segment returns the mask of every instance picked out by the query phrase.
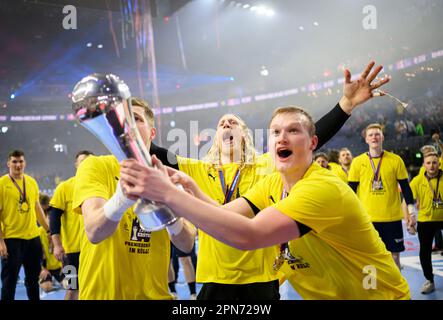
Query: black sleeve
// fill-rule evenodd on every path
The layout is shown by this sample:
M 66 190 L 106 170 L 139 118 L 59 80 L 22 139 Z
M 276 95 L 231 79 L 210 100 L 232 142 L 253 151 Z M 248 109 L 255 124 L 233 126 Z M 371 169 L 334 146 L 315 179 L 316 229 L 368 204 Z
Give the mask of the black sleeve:
M 399 183 L 402 191 L 403 196 L 405 200 L 406 204 L 414 204 L 413 194 L 409 184 L 408 179 L 404 179 L 402 180 L 398 180 Z
M 317 150 L 319 149 L 333 137 L 342 127 L 349 118 L 351 116 L 344 112 L 337 102 L 336 106 L 319 120 L 315 123 L 316 129 L 316 134 L 318 137 L 318 141 Z
M 297 223 L 299 230 L 300 234 L 300 238 L 301 237 L 306 234 L 312 230 L 311 228 L 298 221 L 295 222 Z
M 357 191 L 357 187 L 358 189 L 359 182 L 357 182 L 349 181 L 348 184 L 353 190 L 356 194 Z
M 253 204 L 250 200 L 243 196 L 241 197 L 246 200 L 253 211 L 255 216 L 256 215 L 260 212 L 260 209 Z
M 176 155 L 164 148 L 158 146 L 153 143 L 151 143 L 150 151 L 149 151 L 151 155 L 156 155 L 157 158 L 165 165 L 173 168 L 179 170 L 177 159 Z
M 300 237 L 301 237 L 310 231 L 311 231 L 311 228 L 297 221 L 294 221 L 297 223 L 300 233 Z M 253 204 L 250 200 L 243 196 L 241 197 L 246 200 L 250 206 L 256 216 L 260 211 L 260 209 Z
M 61 226 L 61 217 L 64 211 L 60 209 L 52 207 L 50 207 L 49 218 L 49 225 L 50 233 L 51 235 L 56 234 L 60 234 Z

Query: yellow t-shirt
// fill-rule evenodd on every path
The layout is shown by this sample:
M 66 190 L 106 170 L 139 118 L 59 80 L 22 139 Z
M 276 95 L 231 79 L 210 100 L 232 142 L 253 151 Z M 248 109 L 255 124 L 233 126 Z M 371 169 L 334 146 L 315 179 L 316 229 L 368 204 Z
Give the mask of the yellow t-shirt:
M 36 202 L 39 201 L 39 190 L 38 185 L 34 178 L 25 174 L 24 176 L 26 192 L 26 202 L 28 207 L 26 211 L 20 209 L 20 193 L 8 174 L 0 177 L 0 184 L 2 186 L 0 197 L 0 203 L 2 203 L 2 211 L 0 217 L 2 227 L 2 231 L 4 239 L 11 238 L 15 238 L 28 240 L 39 236 L 35 207 Z M 23 193 L 23 179 L 17 180 L 15 180 Z
M 43 252 L 46 258 L 46 268 L 49 270 L 56 270 L 62 268 L 62 263 L 56 259 L 56 258 L 53 254 L 49 252 L 49 243 L 47 233 L 43 227 L 39 227 L 39 234 L 43 250 Z
M 255 185 L 245 196 L 249 200 L 261 210 L 271 205 L 286 215 L 312 229 L 300 238 L 290 241 L 289 246 L 290 252 L 297 259 L 290 264 L 292 272 L 288 279 L 298 293 L 305 299 L 410 299 L 409 286 L 400 272 L 372 224 L 369 216 L 352 189 L 331 172 L 314 163 L 307 171 L 301 180 L 294 185 L 286 198 L 274 204 L 271 199 L 279 199 L 283 190 L 281 176 L 277 173 L 265 178 Z
M 333 172 L 341 179 L 346 183 L 348 178 L 347 174 L 340 165 L 332 162 L 330 162 L 329 165 L 331 169 L 332 173 Z
M 166 230 L 155 232 L 147 232 L 140 228 L 140 224 L 131 207 L 124 214 L 114 233 L 109 237 L 97 244 L 93 244 L 87 239 L 86 232 L 82 233 L 81 238 L 79 276 L 79 298 L 85 300 L 115 300 L 154 299 L 173 299 L 168 290 L 168 272 L 170 257 L 170 241 Z M 90 156 L 82 162 L 77 171 L 73 200 L 73 206 L 74 212 L 81 213 L 81 204 L 86 200 L 93 197 L 108 199 L 114 194 L 119 177 L 120 167 L 117 159 L 113 156 Z
M 440 156 L 439 161 L 439 169 L 442 170 L 443 170 L 443 160 Z M 424 166 L 422 166 L 419 171 L 419 175 L 421 175 L 425 173 L 425 171 L 426 171 Z
M 374 174 L 368 154 L 364 153 L 355 158 L 352 162 L 348 177 L 348 182 L 359 182 L 357 194 L 367 210 L 373 222 L 388 222 L 402 220 L 403 216 L 400 203 L 400 195 L 398 185 L 398 180 L 408 179 L 407 171 L 402 159 L 398 155 L 384 150 L 379 176 L 381 176 L 383 190 L 372 191 L 372 186 Z M 381 158 L 373 158 L 375 170 Z
M 239 250 L 220 242 L 199 229 L 199 244 L 196 277 L 197 282 L 206 283 L 210 282 L 228 284 L 245 284 L 259 282 L 267 282 L 279 279 L 272 267 L 276 254 L 276 248 L 272 247 L 250 251 Z M 222 205 L 225 198 L 222 188 L 218 170 L 208 163 L 193 159 L 177 157 L 180 170 L 191 176 L 197 183 L 202 191 Z M 238 184 L 233 193 L 231 201 L 246 193 L 253 185 L 267 174 L 273 170 L 269 155 L 265 154 L 257 159 L 256 164 L 244 167 L 241 171 Z M 222 167 L 225 184 L 231 186 L 239 164 L 232 163 Z
M 411 182 L 411 187 L 413 194 L 414 198 L 419 202 L 418 221 L 420 222 L 439 221 L 443 221 L 443 206 L 440 205 L 438 208 L 433 208 L 433 201 L 434 195 L 432 190 L 424 173 L 422 174 L 418 174 Z M 438 194 L 440 199 L 443 199 L 443 174 L 441 170 L 438 177 L 439 178 L 438 189 Z M 429 180 L 434 191 L 436 191 L 437 185 L 437 177 Z
M 60 236 L 65 253 L 75 253 L 80 251 L 80 235 L 84 230 L 83 219 L 81 215 L 73 212 L 72 207 L 72 201 L 74 189 L 75 179 L 73 176 L 71 178 L 63 182 L 58 185 L 50 202 L 50 206 L 64 211 L 61 217 L 61 225 Z

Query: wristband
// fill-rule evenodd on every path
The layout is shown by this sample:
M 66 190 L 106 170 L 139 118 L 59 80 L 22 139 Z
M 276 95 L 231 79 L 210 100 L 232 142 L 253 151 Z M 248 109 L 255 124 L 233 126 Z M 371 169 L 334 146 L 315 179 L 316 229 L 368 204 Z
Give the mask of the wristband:
M 124 194 L 121 188 L 120 183 L 118 183 L 116 190 L 114 194 L 105 204 L 103 208 L 105 217 L 110 220 L 116 222 L 120 221 L 125 211 L 136 202 L 127 198 Z
M 408 208 L 408 212 L 410 216 L 415 216 L 416 212 L 415 206 L 412 204 L 410 204 L 406 207 Z
M 183 220 L 184 219 L 180 218 L 170 225 L 166 226 L 167 232 L 168 230 L 169 235 L 178 235 L 182 230 L 184 226 Z

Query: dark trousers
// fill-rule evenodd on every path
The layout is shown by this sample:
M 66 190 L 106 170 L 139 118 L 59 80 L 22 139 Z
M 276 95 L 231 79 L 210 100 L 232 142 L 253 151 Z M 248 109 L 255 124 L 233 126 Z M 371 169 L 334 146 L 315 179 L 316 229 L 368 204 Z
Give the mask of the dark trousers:
M 435 247 L 438 249 L 443 249 L 443 239 L 442 235 L 441 230 L 438 230 L 435 235 L 435 240 L 434 238 L 435 243 Z
M 424 276 L 428 280 L 433 282 L 434 279 L 432 265 L 432 247 L 433 241 L 436 231 L 443 228 L 443 221 L 439 221 L 435 222 L 418 222 L 417 225 L 418 238 L 420 243 L 420 261 Z
M 8 257 L 0 259 L 2 267 L 1 274 L 2 285 L 1 292 L 1 300 L 14 300 L 15 296 L 16 286 L 20 269 L 23 264 L 25 275 L 25 286 L 29 300 L 39 300 L 39 286 L 38 282 L 41 269 L 42 249 L 40 238 L 37 237 L 29 240 L 19 239 L 5 239 L 5 243 L 8 251 Z
M 197 297 L 197 300 L 280 300 L 279 287 L 279 280 L 274 280 L 275 281 L 257 283 L 243 284 L 231 284 L 209 283 L 203 283 L 202 287 Z

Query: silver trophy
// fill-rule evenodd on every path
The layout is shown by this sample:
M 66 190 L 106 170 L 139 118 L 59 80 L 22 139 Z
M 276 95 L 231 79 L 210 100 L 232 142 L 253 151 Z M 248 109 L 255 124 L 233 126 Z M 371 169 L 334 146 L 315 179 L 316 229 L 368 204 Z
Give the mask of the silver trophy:
M 75 85 L 72 95 L 72 107 L 76 117 L 80 123 L 84 127 L 98 138 L 119 161 L 132 158 L 147 166 L 152 167 L 151 157 L 138 130 L 132 108 L 129 87 L 114 74 L 99 74 L 95 73 L 85 77 Z M 140 222 L 140 226 L 147 231 L 155 231 L 160 230 L 175 222 L 177 218 L 169 208 L 147 199 L 138 199 L 135 205 L 134 210 Z

